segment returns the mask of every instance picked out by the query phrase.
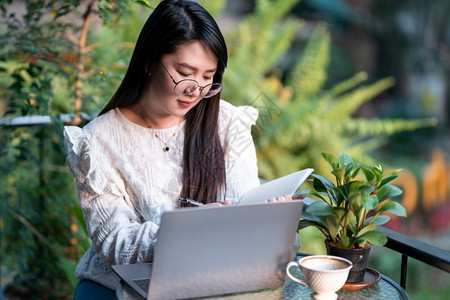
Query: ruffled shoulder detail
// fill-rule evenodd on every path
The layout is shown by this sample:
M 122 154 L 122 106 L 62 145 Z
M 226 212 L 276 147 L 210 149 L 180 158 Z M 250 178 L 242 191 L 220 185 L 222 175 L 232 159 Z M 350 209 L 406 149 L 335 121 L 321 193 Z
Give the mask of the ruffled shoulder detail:
M 67 161 L 72 173 L 77 169 L 83 173 L 87 173 L 87 170 L 83 171 L 75 166 L 78 161 L 91 150 L 86 138 L 83 133 L 81 128 L 74 126 L 64 126 L 64 144 L 67 155 Z
M 83 142 L 81 141 L 85 139 L 85 138 L 82 132 L 82 129 L 76 126 L 65 126 L 64 129 L 64 143 L 65 149 L 68 154 L 78 154 L 81 152 L 78 146 L 80 146 Z
M 67 156 L 67 161 L 69 168 L 77 182 L 77 186 L 83 186 L 83 189 L 77 189 L 85 191 L 84 199 L 89 201 L 96 195 L 100 195 L 106 193 L 113 193 L 118 194 L 118 192 L 105 174 L 105 172 L 102 167 L 102 156 L 97 154 L 96 152 L 90 144 L 82 129 L 75 126 L 66 126 L 64 129 L 64 143 Z

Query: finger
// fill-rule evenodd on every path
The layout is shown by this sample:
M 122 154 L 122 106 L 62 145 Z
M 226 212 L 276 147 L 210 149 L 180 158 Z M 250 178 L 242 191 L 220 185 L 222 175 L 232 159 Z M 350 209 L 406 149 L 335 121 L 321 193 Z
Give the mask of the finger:
M 232 205 L 232 202 L 230 201 L 219 201 L 218 203 L 222 204 L 223 205 Z
M 286 201 L 285 196 L 282 195 L 282 196 L 277 197 L 276 201 L 281 202 L 282 202 Z
M 280 196 L 275 200 L 279 202 L 290 201 L 292 200 L 292 197 L 289 195 L 284 195 Z

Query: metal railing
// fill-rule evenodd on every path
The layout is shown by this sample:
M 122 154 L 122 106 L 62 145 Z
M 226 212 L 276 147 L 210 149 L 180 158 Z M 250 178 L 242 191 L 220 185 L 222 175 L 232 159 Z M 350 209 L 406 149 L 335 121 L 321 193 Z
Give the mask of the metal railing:
M 444 250 L 405 235 L 381 226 L 377 229 L 388 237 L 388 242 L 383 246 L 402 254 L 401 267 L 401 271 L 400 286 L 406 290 L 407 270 L 408 256 L 426 264 L 450 273 L 450 252 Z

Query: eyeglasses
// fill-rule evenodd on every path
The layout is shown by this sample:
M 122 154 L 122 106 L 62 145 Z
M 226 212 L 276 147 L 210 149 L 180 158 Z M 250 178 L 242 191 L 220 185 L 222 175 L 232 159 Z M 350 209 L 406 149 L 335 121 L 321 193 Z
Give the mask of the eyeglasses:
M 204 86 L 200 86 L 196 80 L 190 79 L 184 79 L 177 82 L 173 78 L 161 61 L 160 62 L 165 70 L 172 80 L 175 85 L 174 87 L 174 91 L 177 95 L 181 96 L 188 95 L 194 92 L 198 88 L 200 92 L 200 96 L 203 98 L 209 98 L 219 93 L 223 88 L 220 83 L 212 83 Z

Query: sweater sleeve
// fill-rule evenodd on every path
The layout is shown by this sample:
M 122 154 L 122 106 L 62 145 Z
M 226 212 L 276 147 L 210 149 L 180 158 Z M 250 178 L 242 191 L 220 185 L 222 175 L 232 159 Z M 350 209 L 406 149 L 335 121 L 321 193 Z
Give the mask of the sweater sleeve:
M 135 211 L 118 172 L 113 169 L 113 162 L 107 161 L 107 157 L 92 147 L 88 139 L 79 127 L 70 126 L 65 128 L 64 133 L 65 148 L 67 155 L 67 162 L 70 170 L 74 177 L 79 200 L 86 224 L 88 232 L 95 250 L 99 256 L 107 265 L 149 262 L 153 260 L 153 254 L 156 242 L 156 237 L 159 226 L 152 221 L 144 221 Z

